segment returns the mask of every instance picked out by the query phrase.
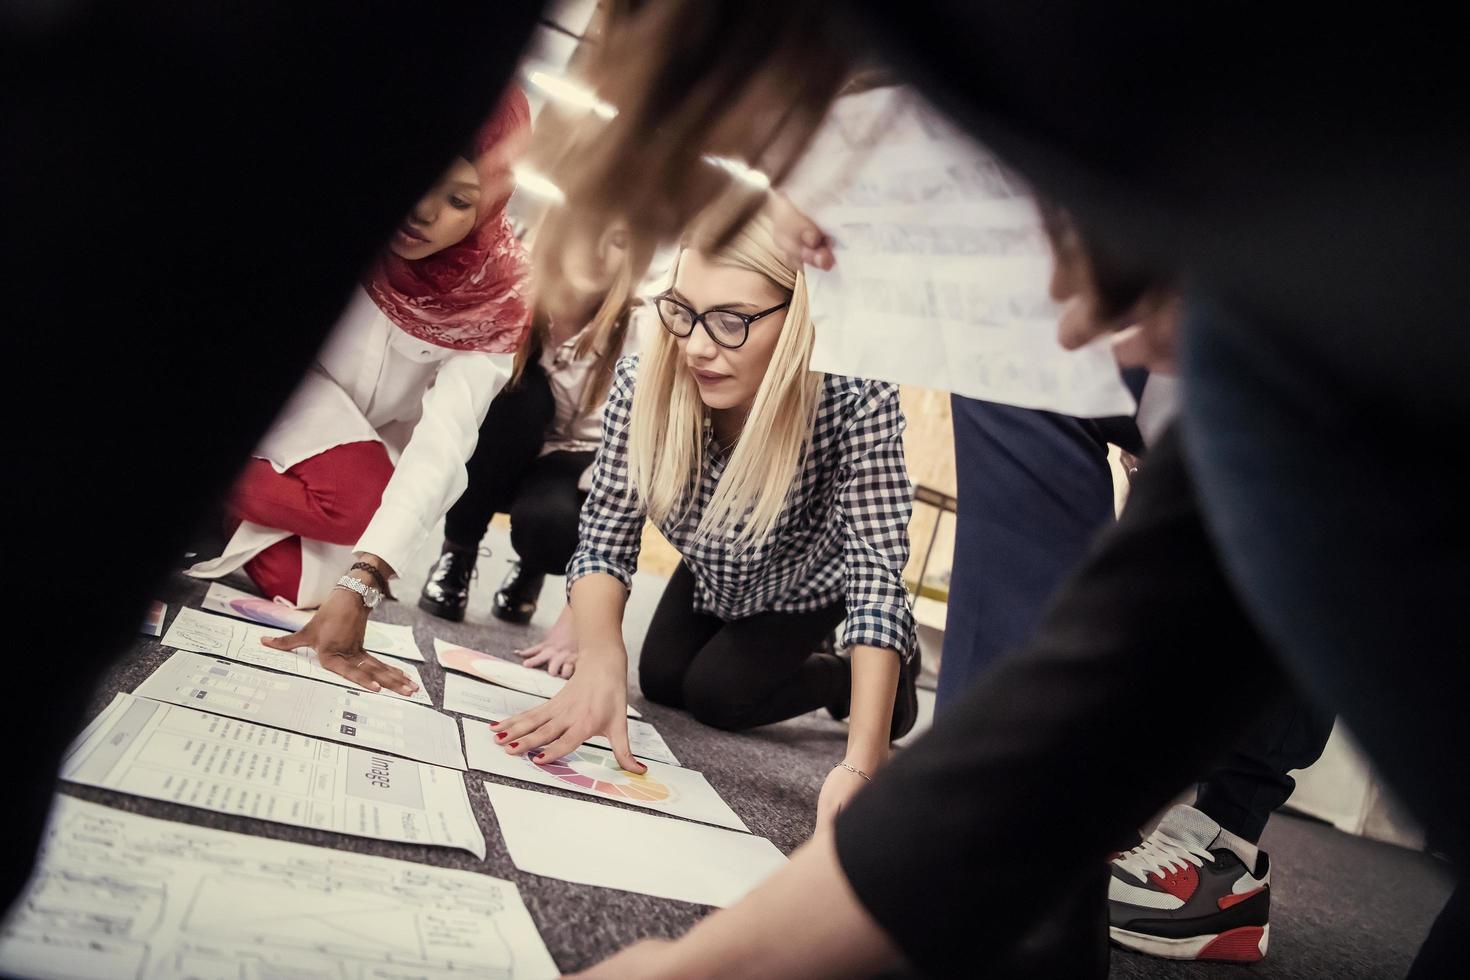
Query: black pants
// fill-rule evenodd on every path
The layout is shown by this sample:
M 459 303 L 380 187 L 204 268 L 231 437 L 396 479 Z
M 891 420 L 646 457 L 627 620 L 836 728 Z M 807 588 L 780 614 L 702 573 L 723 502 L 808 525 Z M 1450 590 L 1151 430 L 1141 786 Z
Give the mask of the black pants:
M 1108 441 L 1142 454 L 1141 437 L 1131 419 L 1111 419 L 1100 423 L 959 397 L 952 398 L 959 504 L 949 618 L 939 679 L 937 711 L 942 714 L 1006 653 L 1027 641 L 1056 589 L 1083 560 L 1091 541 L 1113 521 L 1113 484 L 1107 460 Z M 1287 800 L 1296 785 L 1287 772 L 1308 766 L 1321 755 L 1335 716 L 1298 697 L 1274 700 L 1258 724 L 1246 732 L 1229 754 L 1199 785 L 1196 805 L 1226 829 L 1250 841 L 1257 842 L 1271 814 Z M 1227 670 L 1233 657 L 1220 662 Z
M 1333 728 L 1336 713 L 1317 705 L 1294 690 L 1274 695 L 1265 714 L 1238 739 L 1228 753 L 1199 786 L 1195 805 L 1226 829 L 1253 843 L 1258 842 L 1271 814 L 1284 805 L 1296 787 L 1289 771 L 1308 767 L 1320 757 Z
M 595 452 L 555 452 L 540 456 L 546 430 L 556 408 L 547 378 L 539 363 L 529 363 L 517 386 L 503 390 L 490 405 L 475 451 L 467 465 L 469 480 L 466 491 L 446 515 L 446 541 L 463 550 L 475 550 L 495 513 L 507 513 L 511 521 L 511 541 L 523 568 L 533 574 L 563 574 L 577 545 L 579 512 L 587 494 L 578 489 L 578 480 L 595 457 Z
M 639 660 L 640 689 L 650 701 L 687 710 L 701 723 L 727 730 L 741 730 L 785 720 L 845 700 L 850 694 L 850 667 L 841 657 L 814 652 L 821 641 L 846 615 L 842 602 L 808 613 L 765 613 L 732 621 L 693 612 L 694 576 L 682 562 L 665 589 L 650 626 Z
M 837 821 L 837 845 L 844 872 L 865 906 L 921 969 L 945 976 L 984 948 L 999 960 L 1051 913 L 1061 896 L 1077 896 L 1109 852 L 1199 774 L 1212 771 L 1276 706 L 1299 695 L 1242 609 L 1209 541 L 1176 440 L 1171 434 L 1154 447 L 1120 522 L 1108 531 L 1047 610 L 1033 639 L 985 674 L 936 721 L 934 728 L 879 774 Z M 941 911 L 923 896 L 964 893 L 985 881 L 984 915 L 965 902 Z M 925 834 L 908 833 L 914 812 L 927 814 Z M 1083 944 L 1102 941 L 1085 913 Z

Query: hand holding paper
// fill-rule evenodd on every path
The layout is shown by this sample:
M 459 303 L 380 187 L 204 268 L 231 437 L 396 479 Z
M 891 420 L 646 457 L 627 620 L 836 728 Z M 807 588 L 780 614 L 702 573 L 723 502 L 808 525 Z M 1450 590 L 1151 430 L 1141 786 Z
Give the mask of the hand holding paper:
M 1057 340 L 1058 309 L 1047 294 L 1052 255 L 1030 192 L 985 151 L 955 130 L 906 88 L 886 88 L 840 99 L 784 190 L 814 228 L 804 228 L 800 216 L 780 218 L 785 202 L 775 201 L 779 226 L 795 228 L 797 237 L 816 231 L 831 237 L 835 266 L 812 262 L 805 275 L 816 333 L 811 369 L 940 389 L 975 398 L 1082 417 L 1129 415 L 1135 409 L 1106 342 L 1067 352 Z

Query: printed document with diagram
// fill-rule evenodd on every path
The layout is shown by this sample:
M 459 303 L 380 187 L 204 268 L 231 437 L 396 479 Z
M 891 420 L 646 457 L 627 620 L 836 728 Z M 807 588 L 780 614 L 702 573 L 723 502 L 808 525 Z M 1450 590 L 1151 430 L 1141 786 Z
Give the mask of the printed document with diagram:
M 582 744 L 558 760 L 538 763 L 526 755 L 511 755 L 495 738 L 487 723 L 462 718 L 466 749 L 471 767 L 482 772 L 623 803 L 748 833 L 748 828 L 700 772 L 648 760 L 646 773 L 638 774 L 623 770 L 609 750 Z
M 306 678 L 262 670 L 228 661 L 181 651 L 176 653 L 135 689 L 134 694 L 260 724 L 461 770 L 466 768 L 454 720 L 432 708 L 364 692 L 327 685 Z
M 261 637 L 284 637 L 288 632 L 202 612 L 189 607 L 180 610 L 162 641 L 163 645 L 175 649 L 224 657 L 257 666 L 294 674 L 357 690 L 363 690 L 357 683 L 320 665 L 316 652 L 304 647 L 293 651 L 281 651 L 261 645 Z M 388 661 L 390 665 L 402 669 L 417 686 L 415 693 L 406 699 L 425 705 L 432 704 L 417 667 L 410 663 Z M 394 698 L 405 697 L 385 688 L 375 693 Z
M 220 812 L 372 838 L 462 848 L 484 859 L 485 842 L 471 808 L 462 772 L 361 749 L 121 693 L 78 738 L 62 764 L 61 777 L 70 781 Z
M 439 980 L 548 980 L 560 975 L 513 883 L 480 874 L 148 818 L 62 795 L 57 797 L 32 880 L 0 930 L 0 975 L 55 980 L 134 978 L 269 978 L 381 980 L 412 977 Z

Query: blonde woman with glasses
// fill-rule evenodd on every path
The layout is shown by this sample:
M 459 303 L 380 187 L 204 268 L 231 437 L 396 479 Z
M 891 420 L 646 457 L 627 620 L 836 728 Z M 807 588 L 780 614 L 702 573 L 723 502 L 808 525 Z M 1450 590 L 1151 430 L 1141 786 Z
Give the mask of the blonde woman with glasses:
M 648 700 L 686 710 L 705 724 L 734 731 L 765 725 L 823 708 L 851 720 L 846 754 L 824 782 L 818 805 L 818 826 L 825 826 L 888 758 L 890 741 L 911 729 L 917 712 L 914 683 L 920 664 L 912 615 L 901 574 L 909 554 L 911 491 L 902 449 L 903 418 L 895 385 L 812 372 L 808 365 L 814 339 L 803 274 L 782 256 L 769 215 L 761 213 L 716 251 L 696 232 L 678 255 L 671 287 L 654 301 L 663 328 L 641 354 L 620 360 L 605 411 L 602 442 L 567 579 L 578 647 L 575 674 L 550 702 L 492 726 L 507 751 L 551 762 L 597 734 L 607 735 L 624 769 L 645 771 L 629 750 L 626 723 L 627 659 L 621 625 L 646 519 L 651 520 L 684 557 L 664 593 L 641 651 L 638 680 Z M 844 618 L 846 657 L 814 651 Z

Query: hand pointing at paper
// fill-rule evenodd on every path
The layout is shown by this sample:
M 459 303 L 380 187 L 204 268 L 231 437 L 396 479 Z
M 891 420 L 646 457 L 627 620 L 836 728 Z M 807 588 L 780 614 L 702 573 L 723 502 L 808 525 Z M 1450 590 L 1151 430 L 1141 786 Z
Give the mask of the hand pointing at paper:
M 575 672 L 559 693 L 546 703 L 491 725 L 498 743 L 514 756 L 530 754 L 537 762 L 549 762 L 561 758 L 592 737 L 606 735 L 619 765 L 629 772 L 641 774 L 648 770 L 630 751 L 627 721 L 627 653 L 622 641 L 621 616 L 625 595 L 622 584 L 608 575 L 590 575 L 573 584 L 570 602 L 578 639 L 583 638 Z
M 562 690 L 547 703 L 491 725 L 497 741 L 512 755 L 530 754 L 537 762 L 549 762 L 561 758 L 589 739 L 602 734 L 608 738 L 618 764 L 627 771 L 642 774 L 648 768 L 634 757 L 629 746 L 626 687 L 626 653 L 620 649 L 604 651 L 595 658 L 596 668 L 585 661 Z

